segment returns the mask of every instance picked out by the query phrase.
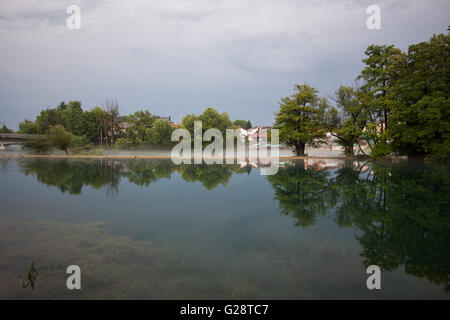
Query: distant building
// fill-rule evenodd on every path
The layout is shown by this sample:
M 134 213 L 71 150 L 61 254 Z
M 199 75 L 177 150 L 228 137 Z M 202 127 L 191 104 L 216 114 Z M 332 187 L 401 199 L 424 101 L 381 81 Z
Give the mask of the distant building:
M 376 131 L 378 135 L 382 134 L 386 130 L 386 126 L 384 121 L 380 121 L 376 123 Z M 367 132 L 367 127 L 364 127 L 363 130 L 363 132 Z
M 128 128 L 132 126 L 132 124 L 128 122 L 120 122 L 119 124 L 119 128 L 122 133 L 125 133 Z
M 171 124 L 172 128 L 179 128 L 180 126 L 180 124 L 178 124 L 174 123 L 171 119 L 171 116 L 164 117 L 162 116 L 156 116 L 156 119 L 160 119 L 165 120 L 169 122 Z
M 245 129 L 239 126 L 237 128 L 241 142 L 245 144 L 248 136 L 248 131 Z
M 271 127 L 264 127 L 256 126 L 258 127 L 254 127 L 247 130 L 248 136 L 248 140 L 250 144 L 267 144 L 268 131 Z
M 170 121 L 168 122 L 172 123 L 171 118 L 171 116 L 166 117 L 156 116 L 157 119 L 160 119 Z
M 255 127 L 253 127 L 247 130 L 248 134 L 248 135 L 252 135 L 256 133 L 260 130 L 261 130 L 261 127 L 259 126 Z

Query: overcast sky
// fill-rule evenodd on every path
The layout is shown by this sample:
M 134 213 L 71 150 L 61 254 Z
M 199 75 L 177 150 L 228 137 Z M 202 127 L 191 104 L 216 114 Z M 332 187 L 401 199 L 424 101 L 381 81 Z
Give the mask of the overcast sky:
M 185 114 L 199 113 L 208 106 L 213 106 L 221 112 L 227 111 L 232 119 L 250 119 L 253 124 L 272 124 L 281 97 L 289 95 L 294 84 L 307 82 L 319 89 L 322 96 L 330 95 L 342 84 L 351 85 L 361 69 L 365 48 L 371 44 L 393 44 L 405 51 L 409 44 L 427 40 L 435 33 L 445 33 L 450 22 L 450 0 L 400 0 L 396 1 L 334 0 L 147 0 L 97 0 L 93 1 L 59 0 L 1 0 L 0 5 L 0 121 L 15 129 L 24 118 L 34 119 L 39 111 L 48 106 L 55 107 L 60 101 L 81 100 L 86 110 L 101 104 L 107 98 L 116 98 L 119 102 L 121 115 L 147 108 L 152 114 L 171 117 L 178 123 Z M 72 3 L 81 7 L 81 30 L 69 30 L 66 26 L 67 8 Z M 366 8 L 374 3 L 381 8 L 381 30 L 368 30 Z

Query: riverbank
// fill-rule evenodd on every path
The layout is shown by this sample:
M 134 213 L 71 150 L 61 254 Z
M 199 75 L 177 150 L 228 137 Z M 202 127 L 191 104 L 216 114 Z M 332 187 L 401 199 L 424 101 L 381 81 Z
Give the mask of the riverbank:
M 28 154 L 0 154 L 0 159 L 19 159 L 34 158 L 57 159 L 171 159 L 171 155 L 50 155 Z M 282 160 L 309 159 L 349 159 L 345 156 L 327 156 L 313 155 L 311 156 L 280 156 L 279 159 Z M 209 159 L 218 159 L 213 157 L 214 158 L 206 158 Z M 194 157 L 191 158 L 194 159 Z M 205 157 L 202 158 L 205 159 Z M 226 157 L 223 158 L 226 159 Z M 245 158 L 248 159 L 248 157 Z

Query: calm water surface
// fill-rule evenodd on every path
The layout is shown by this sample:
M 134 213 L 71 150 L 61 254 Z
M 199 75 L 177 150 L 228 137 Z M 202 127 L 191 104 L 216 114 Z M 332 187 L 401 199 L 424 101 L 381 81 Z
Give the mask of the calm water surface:
M 63 299 L 69 298 L 218 299 L 242 299 L 439 298 L 450 299 L 450 167 L 445 165 L 426 165 L 415 163 L 392 164 L 317 160 L 282 162 L 279 174 L 272 176 L 262 176 L 259 169 L 251 165 L 215 166 L 186 165 L 176 166 L 169 160 L 66 160 L 28 159 L 26 160 L 0 160 L 0 298 Z M 366 286 L 366 266 L 377 264 L 382 268 L 382 290 L 369 291 Z M 66 287 L 66 266 L 79 265 L 82 273 L 81 291 L 69 291 Z M 33 261 L 38 273 L 34 289 L 22 287 L 21 281 L 25 278 Z

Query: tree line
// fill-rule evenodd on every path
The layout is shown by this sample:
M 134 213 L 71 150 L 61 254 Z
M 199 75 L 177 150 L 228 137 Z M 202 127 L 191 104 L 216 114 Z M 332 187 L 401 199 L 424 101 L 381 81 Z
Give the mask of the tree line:
M 353 86 L 342 86 L 330 97 L 319 97 L 318 90 L 307 84 L 295 85 L 293 95 L 281 99 L 279 111 L 276 115 L 274 127 L 280 129 L 280 142 L 292 148 L 297 155 L 305 155 L 305 145 L 315 145 L 325 142 L 327 132 L 331 133 L 343 147 L 346 155 L 353 156 L 355 147 L 362 141 L 367 142 L 373 158 L 395 154 L 445 159 L 450 158 L 450 133 L 449 70 L 450 65 L 449 58 L 450 50 L 449 33 L 432 36 L 429 41 L 411 45 L 406 53 L 391 45 L 370 45 L 365 52 L 364 67 Z M 330 99 L 334 102 L 335 106 L 331 106 Z
M 116 100 L 112 99 L 105 101 L 103 108 L 99 107 L 94 107 L 91 111 L 83 110 L 81 101 L 69 101 L 68 103 L 62 102 L 55 108 L 47 108 L 41 111 L 34 121 L 26 119 L 19 124 L 19 133 L 30 134 L 37 134 L 42 136 L 30 142 L 26 146 L 40 152 L 46 152 L 53 148 L 61 149 L 68 153 L 68 149 L 72 147 L 83 147 L 95 144 L 109 146 L 116 142 L 119 131 L 119 107 Z
M 370 45 L 365 52 L 364 67 L 352 86 L 340 86 L 332 96 L 320 97 L 318 90 L 306 83 L 294 86 L 294 94 L 280 99 L 280 108 L 276 115 L 273 128 L 279 129 L 280 143 L 292 148 L 296 155 L 303 156 L 307 145 L 315 146 L 326 142 L 329 132 L 343 148 L 346 155 L 354 157 L 355 147 L 365 153 L 360 143 L 367 144 L 373 158 L 385 157 L 394 154 L 445 159 L 450 158 L 449 52 L 449 33 L 443 34 L 433 35 L 430 40 L 409 46 L 408 52 L 403 52 L 391 45 Z M 102 107 L 95 107 L 89 111 L 83 110 L 80 101 L 61 102 L 57 107 L 44 109 L 33 121 L 26 119 L 19 125 L 19 133 L 38 134 L 43 136 L 27 145 L 35 150 L 45 152 L 52 148 L 58 148 L 68 153 L 68 149 L 91 145 L 128 147 L 139 146 L 172 147 L 171 134 L 175 128 L 170 121 L 152 114 L 147 110 L 124 116 L 119 116 L 119 106 L 116 100 L 110 98 Z M 217 128 L 225 135 L 226 129 L 240 127 L 247 129 L 252 126 L 250 121 L 240 120 L 231 121 L 227 113 L 220 113 L 210 106 L 199 115 L 192 114 L 184 116 L 180 127 L 194 133 L 194 121 L 200 120 L 205 131 L 210 128 Z M 9 133 L 10 129 L 3 125 L 0 132 Z M 126 123 L 127 127 L 121 127 L 119 123 Z
M 81 101 L 62 102 L 55 108 L 47 108 L 41 111 L 34 121 L 26 119 L 19 124 L 19 133 L 41 135 L 24 146 L 37 152 L 45 153 L 54 148 L 62 150 L 68 154 L 70 149 L 75 150 L 89 148 L 93 146 L 116 146 L 121 148 L 146 146 L 162 148 L 172 147 L 175 143 L 171 141 L 171 136 L 176 127 L 169 119 L 152 114 L 147 110 L 139 110 L 132 114 L 120 116 L 118 103 L 115 99 L 105 100 L 103 108 L 97 106 L 90 110 L 83 110 Z M 218 128 L 224 132 L 229 128 L 243 127 L 247 129 L 251 127 L 251 121 L 239 120 L 231 121 L 227 113 L 220 114 L 216 109 L 209 107 L 200 115 L 191 114 L 183 117 L 181 127 L 193 132 L 194 121 L 201 120 L 205 129 L 212 128 Z M 7 131 L 13 132 L 5 127 Z

